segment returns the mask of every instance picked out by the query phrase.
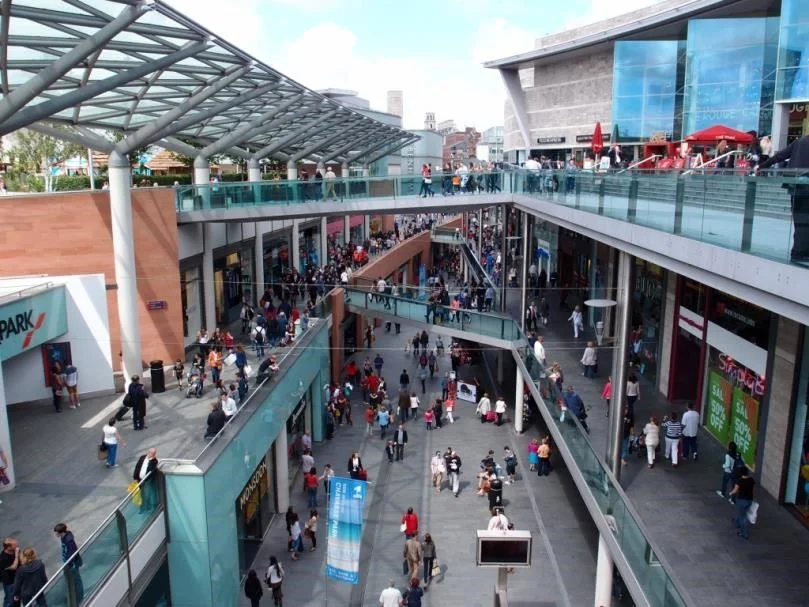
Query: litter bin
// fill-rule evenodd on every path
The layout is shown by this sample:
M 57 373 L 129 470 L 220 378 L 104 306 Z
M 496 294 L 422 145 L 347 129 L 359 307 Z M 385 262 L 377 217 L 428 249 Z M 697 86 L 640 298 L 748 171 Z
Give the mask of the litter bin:
M 165 392 L 165 375 L 162 360 L 155 360 L 150 362 L 151 388 L 151 393 L 161 393 Z
M 502 507 L 503 503 L 502 501 L 503 485 L 502 481 L 498 478 L 491 481 L 488 493 L 489 508 L 492 512 L 497 507 Z

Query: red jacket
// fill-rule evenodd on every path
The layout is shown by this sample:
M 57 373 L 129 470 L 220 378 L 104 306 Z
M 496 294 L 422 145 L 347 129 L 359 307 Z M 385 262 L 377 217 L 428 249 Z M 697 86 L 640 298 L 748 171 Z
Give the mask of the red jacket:
M 418 529 L 418 516 L 414 513 L 412 514 L 407 514 L 403 516 L 401 522 L 406 525 L 405 533 L 409 535 L 417 533 Z

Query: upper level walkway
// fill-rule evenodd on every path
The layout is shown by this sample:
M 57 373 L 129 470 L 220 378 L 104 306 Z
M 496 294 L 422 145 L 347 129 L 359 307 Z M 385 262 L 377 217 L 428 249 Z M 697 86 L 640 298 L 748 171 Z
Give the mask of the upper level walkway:
M 308 218 L 327 215 L 464 211 L 505 203 L 566 229 L 574 231 L 761 306 L 809 326 L 809 282 L 805 263 L 792 262 L 793 234 L 789 193 L 797 185 L 809 185 L 808 177 L 720 175 L 657 173 L 531 172 L 516 170 L 488 174 L 472 173 L 476 186 L 441 195 L 446 186 L 440 174 L 432 178 L 435 197 L 420 198 L 421 178 L 412 176 L 337 179 L 333 199 L 322 201 L 323 182 L 259 182 L 178 187 L 177 193 L 178 223 L 254 221 L 276 218 Z

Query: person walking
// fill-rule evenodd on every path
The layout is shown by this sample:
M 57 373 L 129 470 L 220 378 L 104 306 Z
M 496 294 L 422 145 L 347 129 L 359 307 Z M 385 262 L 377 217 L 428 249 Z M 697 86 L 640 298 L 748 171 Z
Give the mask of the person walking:
M 486 423 L 488 415 L 491 410 L 491 402 L 487 393 L 484 392 L 483 396 L 478 403 L 476 408 L 476 412 L 480 417 L 481 423 Z
M 456 498 L 459 496 L 460 487 L 459 482 L 459 477 L 461 470 L 462 462 L 456 451 L 452 450 L 449 456 L 446 460 L 447 468 L 449 476 L 451 490 Z
M 423 557 L 423 553 L 421 545 L 416 537 L 412 536 L 407 539 L 404 545 L 403 552 L 403 557 L 407 564 L 408 570 L 408 579 L 416 579 L 417 582 L 419 567 Z
M 67 567 L 72 571 L 73 577 L 74 589 L 77 603 L 80 604 L 84 597 L 84 588 L 82 579 L 80 573 L 80 568 L 83 564 L 82 558 L 80 554 L 76 554 L 79 550 L 73 534 L 68 528 L 65 523 L 59 523 L 54 526 L 53 531 L 60 542 L 62 563 L 67 563 Z
M 292 518 L 292 522 L 290 526 L 291 560 L 299 560 L 298 554 L 303 552 L 302 529 L 301 530 L 300 520 L 297 514 L 295 513 Z
M 373 362 L 377 377 L 381 377 L 382 373 L 382 369 L 384 364 L 384 360 L 382 356 L 378 353 L 375 358 Z
M 809 186 L 800 184 L 790 186 L 791 202 L 794 230 L 793 243 L 790 255 L 790 261 L 797 262 L 804 262 L 809 260 Z M 785 148 L 775 153 L 769 158 L 754 168 L 757 175 L 760 170 L 767 169 L 774 165 L 788 161 L 788 168 L 792 170 L 809 168 L 809 134 L 795 140 Z
M 424 414 L 424 418 L 425 426 L 427 431 L 432 431 L 433 427 L 433 424 L 435 417 L 434 413 L 432 408 L 427 408 Z
M 17 540 L 12 537 L 8 537 L 3 540 L 2 552 L 0 552 L 0 580 L 3 586 L 4 594 L 3 607 L 12 607 L 14 596 L 14 583 L 16 572 L 20 564 L 20 551 Z
M 74 409 L 80 407 L 78 391 L 78 371 L 71 361 L 67 365 L 64 371 L 64 384 L 68 392 L 69 408 Z
M 567 320 L 572 323 L 573 330 L 575 339 L 579 338 L 580 331 L 582 331 L 584 326 L 582 313 L 580 308 L 577 304 L 573 310 L 571 314 Z
M 389 582 L 389 586 L 382 591 L 379 598 L 379 603 L 380 607 L 401 607 L 403 603 L 403 598 L 401 593 L 396 586 L 395 580 L 391 579 Z
M 437 429 L 441 429 L 443 425 L 443 405 L 441 399 L 437 398 L 432 408 L 434 419 L 435 426 Z
M 319 479 L 315 467 L 311 467 L 303 476 L 304 480 L 304 486 L 306 491 L 308 507 L 314 509 L 317 505 L 317 492 Z
M 594 342 L 588 341 L 584 350 L 582 357 L 580 361 L 583 366 L 583 375 L 588 378 L 591 378 L 595 377 L 595 371 L 597 367 L 597 351 Z
M 443 478 L 446 473 L 446 463 L 440 451 L 436 451 L 435 455 L 431 460 L 430 466 L 432 478 L 432 484 L 436 489 L 436 493 L 440 493 L 443 482 Z
M 739 478 L 735 481 L 735 485 L 733 489 L 730 493 L 730 497 L 735 499 L 736 514 L 735 523 L 737 530 L 737 534 L 745 540 L 749 540 L 749 522 L 747 514 L 754 500 L 754 494 L 755 480 L 750 476 L 748 467 L 743 465 L 739 471 Z
M 419 379 L 422 389 L 422 394 L 426 394 L 426 382 L 428 378 L 428 372 L 427 367 L 421 366 L 418 370 L 418 375 Z
M 410 396 L 409 403 L 410 416 L 414 421 L 417 417 L 418 411 L 420 404 L 420 400 L 415 392 L 412 392 Z
M 102 429 L 103 438 L 102 442 L 106 447 L 106 465 L 108 468 L 117 467 L 116 459 L 118 446 L 126 446 L 126 443 L 115 426 L 117 421 L 114 415 L 109 419 L 107 423 Z
M 582 426 L 586 432 L 590 432 L 586 423 L 587 414 L 585 406 L 581 398 L 575 390 L 573 385 L 569 384 L 563 397 L 564 407 L 562 413 L 564 416 L 565 410 L 569 411 L 578 418 Z
M 515 455 L 511 449 L 506 445 L 504 448 L 504 461 L 506 473 L 506 479 L 505 484 L 509 485 L 514 483 L 516 479 L 516 474 L 517 460 Z
M 354 451 L 348 461 L 347 468 L 351 478 L 357 481 L 360 477 L 360 474 L 363 469 L 362 461 L 360 457 L 358 452 Z
M 20 605 L 28 605 L 37 594 L 47 583 L 47 576 L 44 564 L 39 559 L 34 548 L 28 547 L 22 551 L 14 579 L 13 592 L 13 601 Z M 36 604 L 41 607 L 47 607 L 45 595 L 39 595 Z
M 406 514 L 401 518 L 401 523 L 404 527 L 404 533 L 407 539 L 409 539 L 418 535 L 419 520 L 412 507 L 408 507 Z
M 61 363 L 57 362 L 54 362 L 51 371 L 50 379 L 54 410 L 59 414 L 62 410 L 62 400 L 64 388 L 64 375 Z
M 383 441 L 390 423 L 390 414 L 386 407 L 382 406 L 376 414 L 376 418 L 379 424 L 380 430 L 380 437 Z
M 251 602 L 251 607 L 259 607 L 263 592 L 261 584 L 258 578 L 257 572 L 253 569 L 249 569 L 244 587 L 245 595 Z
M 374 422 L 377 416 L 377 413 L 371 405 L 369 404 L 364 413 L 366 425 L 365 435 L 369 437 L 372 433 L 374 425 Z
M 406 393 L 409 391 L 410 379 L 409 375 L 406 369 L 404 369 L 401 374 L 399 379 L 400 383 L 400 391 Z
M 601 399 L 606 402 L 606 416 L 609 417 L 612 386 L 612 379 L 610 375 L 603 387 L 601 395 Z
M 629 448 L 632 441 L 634 430 L 634 413 L 627 407 L 625 407 L 622 423 L 621 464 L 623 465 L 627 465 L 629 456 Z
M 536 471 L 539 461 L 538 455 L 539 443 L 537 439 L 533 438 L 530 442 L 528 446 L 529 471 L 533 472 Z
M 665 459 L 671 459 L 673 467 L 678 467 L 679 463 L 679 443 L 682 436 L 682 424 L 678 420 L 677 412 L 673 412 L 669 417 L 664 419 L 663 427 L 665 434 Z
M 538 448 L 538 458 L 539 462 L 538 467 L 538 476 L 545 476 L 549 475 L 551 469 L 550 462 L 551 449 L 550 448 L 550 440 L 546 435 L 542 440 Z
M 283 596 L 282 589 L 282 585 L 285 574 L 282 566 L 275 556 L 270 556 L 268 569 L 265 577 L 265 581 L 270 589 L 273 600 L 273 604 L 277 607 L 282 607 L 282 602 Z
M 626 395 L 627 405 L 634 414 L 634 407 L 640 396 L 640 384 L 637 376 L 633 372 L 629 377 L 626 384 Z
M 495 403 L 495 407 L 494 410 L 497 418 L 496 422 L 497 426 L 501 426 L 503 422 L 503 417 L 506 412 L 506 403 L 502 396 L 499 396 Z
M 146 407 L 146 400 L 150 397 L 143 386 L 140 382 L 140 377 L 137 375 L 133 375 L 125 398 L 129 400 L 128 406 L 132 407 L 133 419 L 133 426 L 135 431 L 139 431 L 149 427 L 145 425 Z
M 140 512 L 148 512 L 155 509 L 158 502 L 157 485 L 158 461 L 156 448 L 150 448 L 145 455 L 140 456 L 136 463 L 134 470 L 133 479 L 140 484 L 140 488 L 142 499 L 140 508 Z
M 423 577 L 425 585 L 429 586 L 432 579 L 432 571 L 437 558 L 436 546 L 430 534 L 426 533 L 422 542 L 423 568 Z
M 656 417 L 652 416 L 644 427 L 643 432 L 645 439 L 645 443 L 647 454 L 647 458 L 648 468 L 650 469 L 654 467 L 656 456 L 656 451 L 660 442 L 660 428 Z
M 420 586 L 418 576 L 416 576 L 410 580 L 410 586 L 406 592 L 404 598 L 404 607 L 422 607 L 422 598 L 424 594 L 424 590 Z
M 694 404 L 690 402 L 687 405 L 687 410 L 682 416 L 681 421 L 683 428 L 683 458 L 687 461 L 690 454 L 697 461 L 698 455 L 698 450 L 697 439 L 700 420 L 700 414 L 694 408 Z
M 312 546 L 311 544 L 310 552 L 315 552 L 317 545 L 317 541 L 316 537 L 317 533 L 318 515 L 318 509 L 312 508 L 309 514 L 309 518 L 306 523 L 304 530 L 304 535 L 310 539 Z
M 730 441 L 722 464 L 723 473 L 721 485 L 721 489 L 716 491 L 717 495 L 727 499 L 732 503 L 733 500 L 728 491 L 729 486 L 732 488 L 739 476 L 739 472 L 745 465 L 737 446 L 734 441 Z

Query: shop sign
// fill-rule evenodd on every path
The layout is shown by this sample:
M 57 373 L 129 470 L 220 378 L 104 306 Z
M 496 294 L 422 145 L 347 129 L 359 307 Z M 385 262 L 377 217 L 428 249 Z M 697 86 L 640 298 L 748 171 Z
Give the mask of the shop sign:
M 31 296 L 13 300 L 0 307 L 0 363 L 66 333 L 68 331 L 66 314 L 66 297 L 64 285 Z
M 261 462 L 240 494 L 238 500 L 240 510 L 244 511 L 245 507 L 250 501 L 256 491 L 260 489 L 262 485 L 262 481 L 266 480 L 267 471 L 266 458 L 262 458 Z M 266 487 L 266 482 L 264 484 Z
M 147 308 L 149 311 L 164 310 L 168 308 L 167 301 L 163 300 L 147 300 Z
M 721 373 L 724 374 L 733 385 L 741 387 L 754 396 L 763 396 L 766 390 L 766 377 L 756 375 L 753 371 L 738 363 L 731 357 L 724 353 L 718 353 L 718 368 Z
M 672 140 L 672 134 L 667 132 L 656 132 L 651 135 L 649 139 L 649 143 L 665 143 Z
M 731 397 L 731 384 L 717 372 L 713 370 L 709 372 L 707 409 L 705 419 L 705 428 L 724 445 L 728 444 Z
M 758 434 L 759 408 L 759 401 L 737 386 L 733 390 L 732 406 L 730 430 L 730 440 L 735 442 L 746 465 L 752 469 L 755 463 Z
M 565 143 L 567 137 L 563 136 L 550 136 L 548 137 L 541 137 L 537 138 L 537 144 L 556 144 Z
M 581 135 L 577 135 L 575 139 L 576 143 L 592 143 L 593 137 L 592 132 L 591 134 Z M 611 138 L 611 134 L 607 133 L 602 135 L 602 140 L 604 143 L 609 142 Z

